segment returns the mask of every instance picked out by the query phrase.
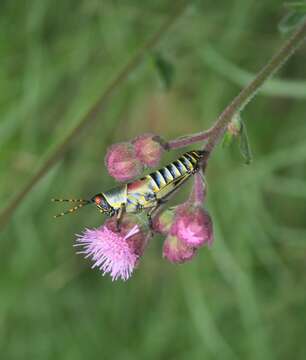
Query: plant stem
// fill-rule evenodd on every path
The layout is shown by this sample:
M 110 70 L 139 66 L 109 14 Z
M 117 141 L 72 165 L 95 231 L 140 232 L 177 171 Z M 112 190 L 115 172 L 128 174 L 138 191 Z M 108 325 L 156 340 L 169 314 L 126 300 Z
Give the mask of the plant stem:
M 204 180 L 203 175 L 201 172 L 197 172 L 194 176 L 194 184 L 193 189 L 191 193 L 190 199 L 191 203 L 196 203 L 194 204 L 200 205 L 204 203 L 206 192 L 206 184 Z
M 267 79 L 273 75 L 289 58 L 298 48 L 306 37 L 306 20 L 278 52 L 271 59 L 254 78 L 238 95 L 226 108 L 217 119 L 212 127 L 205 131 L 177 138 L 168 142 L 161 139 L 157 140 L 167 150 L 182 148 L 197 142 L 208 140 L 207 145 L 203 148 L 208 152 L 207 159 L 210 154 L 224 133 L 228 124 L 236 113 L 240 112 L 256 94 Z
M 173 23 L 179 19 L 186 9 L 188 5 L 188 1 L 184 1 L 176 9 L 172 15 L 164 22 L 160 28 L 139 50 L 114 78 L 107 87 L 101 96 L 80 121 L 78 124 L 56 149 L 51 154 L 34 175 L 23 187 L 20 192 L 15 195 L 8 205 L 4 208 L 0 214 L 0 229 L 8 222 L 14 212 L 26 196 L 34 187 L 64 155 L 71 145 L 84 129 L 87 126 L 94 123 L 97 119 L 99 114 L 106 108 L 107 103 L 116 91 L 123 83 L 127 81 L 130 75 L 138 66 L 142 61 L 147 52 L 153 48 L 159 43 L 169 30 Z
M 167 150 L 180 148 L 185 147 L 194 143 L 199 142 L 206 140 L 211 136 L 213 129 L 214 128 L 212 128 L 205 131 L 194 134 L 184 136 L 170 141 L 166 143 Z
M 256 94 L 265 81 L 275 73 L 288 59 L 302 43 L 306 37 L 306 20 L 284 45 L 261 70 L 257 75 L 239 94 L 226 108 L 217 119 L 210 131 L 210 137 L 204 149 L 210 154 L 224 133 L 228 124 L 236 113 L 240 112 Z
M 168 141 L 168 142 L 161 137 L 157 135 L 153 137 L 153 140 L 157 142 L 167 151 L 182 148 L 197 142 L 201 142 L 208 139 L 212 132 L 213 128 L 212 128 L 205 131 L 194 134 L 186 135 L 173 140 Z

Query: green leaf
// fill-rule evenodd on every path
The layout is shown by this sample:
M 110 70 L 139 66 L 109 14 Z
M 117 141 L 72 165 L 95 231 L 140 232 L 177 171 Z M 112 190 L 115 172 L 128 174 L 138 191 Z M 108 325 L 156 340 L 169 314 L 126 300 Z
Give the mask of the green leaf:
M 224 135 L 222 143 L 222 147 L 224 148 L 229 146 L 233 143 L 234 137 L 232 133 L 231 133 L 227 130 Z
M 242 120 L 239 113 L 237 114 L 235 114 L 232 119 L 228 126 L 223 138 L 222 145 L 224 148 L 229 146 L 233 143 L 234 139 L 239 138 L 240 136 L 242 125 Z
M 153 53 L 152 58 L 153 56 L 153 62 L 155 67 L 164 86 L 166 90 L 170 89 L 172 85 L 175 72 L 175 68 L 173 64 L 160 53 Z
M 298 10 L 293 10 L 291 11 L 286 15 L 282 19 L 278 24 L 278 28 L 281 33 L 288 33 L 294 31 L 306 18 L 306 10 L 302 10 L 300 9 Z
M 224 135 L 222 145 L 223 147 L 227 147 L 232 144 L 235 140 L 239 140 L 239 146 L 240 152 L 243 158 L 244 158 L 245 164 L 249 165 L 252 161 L 252 153 L 247 133 L 246 126 L 243 121 L 239 113 L 237 113 L 232 119 Z
M 246 126 L 243 122 L 241 123 L 242 125 L 239 140 L 239 146 L 241 154 L 245 161 L 245 164 L 249 165 L 252 161 L 253 157 L 252 158 L 252 153 L 248 137 L 246 127 Z

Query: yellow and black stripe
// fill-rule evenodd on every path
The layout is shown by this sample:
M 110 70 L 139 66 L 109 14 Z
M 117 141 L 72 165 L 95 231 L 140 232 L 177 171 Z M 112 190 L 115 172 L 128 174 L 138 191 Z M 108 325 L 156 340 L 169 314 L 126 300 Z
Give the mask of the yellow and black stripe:
M 183 154 L 180 158 L 166 166 L 156 171 L 149 174 L 145 178 L 150 180 L 150 184 L 152 189 L 156 192 L 160 190 L 164 187 L 184 176 L 188 173 L 188 174 L 192 175 L 197 169 L 199 161 L 203 156 L 205 152 L 199 151 L 190 151 Z

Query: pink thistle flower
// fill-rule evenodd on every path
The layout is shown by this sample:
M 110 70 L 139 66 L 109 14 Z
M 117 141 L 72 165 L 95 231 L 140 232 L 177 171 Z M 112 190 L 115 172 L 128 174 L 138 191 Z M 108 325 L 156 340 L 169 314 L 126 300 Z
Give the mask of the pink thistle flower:
M 122 221 L 120 232 L 117 231 L 116 226 L 116 220 L 112 219 L 108 219 L 104 225 L 97 229 L 86 229 L 82 235 L 78 235 L 76 246 L 83 246 L 84 251 L 78 252 L 84 254 L 86 258 L 91 258 L 94 263 L 92 268 L 98 267 L 102 271 L 103 275 L 109 273 L 113 281 L 121 278 L 121 279 L 125 281 L 129 279 L 138 263 L 140 257 L 143 253 L 148 238 L 142 231 L 138 224 L 133 223 L 130 221 Z
M 127 142 L 123 143 L 118 143 L 113 145 L 108 149 L 105 160 L 106 166 L 110 175 L 119 181 L 127 181 L 135 178 L 141 175 L 143 168 L 140 160 L 136 156 L 133 146 L 130 143 Z
M 156 167 L 159 163 L 161 159 L 162 154 L 164 150 L 160 144 L 160 143 L 154 140 L 155 134 L 143 134 L 133 140 L 134 150 L 135 148 L 136 157 L 145 165 L 149 167 Z
M 211 245 L 213 241 L 213 228 L 212 221 L 208 212 L 198 205 L 191 205 L 187 203 L 181 205 L 176 208 L 176 214 L 173 225 L 172 224 L 171 232 L 176 235 L 188 246 L 196 247 L 197 248 L 206 244 Z

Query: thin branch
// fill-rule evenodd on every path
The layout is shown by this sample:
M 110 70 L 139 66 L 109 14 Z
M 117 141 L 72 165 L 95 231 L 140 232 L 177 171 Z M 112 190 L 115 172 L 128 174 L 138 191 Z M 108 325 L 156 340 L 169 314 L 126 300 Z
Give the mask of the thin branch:
M 197 142 L 201 142 L 207 140 L 210 136 L 212 134 L 213 128 L 212 128 L 205 131 L 194 134 L 181 137 L 178 138 L 170 141 L 166 145 L 169 150 L 171 149 L 175 149 L 182 148 Z
M 194 134 L 186 135 L 173 140 L 167 141 L 162 138 L 162 137 L 157 135 L 153 137 L 153 140 L 157 142 L 167 151 L 182 148 L 197 142 L 202 142 L 208 139 L 212 132 L 213 128 L 212 128 L 205 131 Z
M 232 119 L 235 114 L 240 112 L 256 94 L 267 79 L 268 79 L 281 67 L 298 48 L 306 37 L 306 20 L 301 26 L 291 37 L 285 44 L 262 69 L 257 75 L 239 94 L 226 108 L 217 119 L 212 127 L 205 131 L 185 136 L 169 141 L 168 142 L 157 136 L 155 139 L 157 141 L 167 150 L 182 148 L 197 142 L 208 140 L 206 145 L 204 148 L 207 152 L 206 160 L 224 133 L 228 124 Z
M 64 153 L 68 150 L 71 145 L 84 129 L 87 126 L 97 120 L 97 116 L 104 110 L 109 100 L 113 95 L 128 78 L 129 76 L 137 67 L 142 61 L 147 52 L 153 48 L 159 43 L 169 30 L 172 24 L 179 19 L 186 9 L 189 1 L 184 1 L 176 10 L 165 22 L 160 28 L 141 48 L 122 69 L 110 83 L 102 95 L 80 121 L 79 123 L 55 150 L 42 165 L 37 172 L 24 186 L 19 193 L 15 195 L 8 205 L 4 208 L 0 214 L 0 229 L 6 224 L 22 201 L 33 188 L 49 171 L 62 157 Z
M 253 80 L 239 94 L 226 108 L 217 119 L 211 131 L 209 139 L 204 149 L 210 154 L 217 144 L 224 133 L 228 124 L 232 119 L 235 114 L 240 112 L 256 94 L 266 80 L 270 78 L 289 58 L 305 40 L 306 36 L 306 20 L 284 45 L 261 70 Z
M 206 195 L 206 185 L 207 187 L 202 171 L 198 171 L 194 176 L 194 184 L 193 189 L 191 193 L 189 201 L 192 203 L 199 205 L 203 205 Z
M 306 21 L 291 37 L 283 47 L 279 50 L 250 83 L 239 94 L 226 108 L 217 119 L 212 127 L 205 131 L 181 137 L 167 142 L 159 137 L 155 139 L 167 150 L 182 148 L 197 142 L 208 140 L 206 145 L 204 148 L 207 152 L 207 158 L 224 133 L 228 124 L 236 113 L 240 112 L 256 94 L 267 79 L 268 79 L 282 66 L 302 43 L 306 36 Z

